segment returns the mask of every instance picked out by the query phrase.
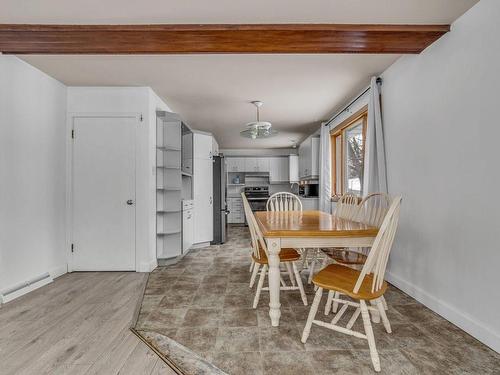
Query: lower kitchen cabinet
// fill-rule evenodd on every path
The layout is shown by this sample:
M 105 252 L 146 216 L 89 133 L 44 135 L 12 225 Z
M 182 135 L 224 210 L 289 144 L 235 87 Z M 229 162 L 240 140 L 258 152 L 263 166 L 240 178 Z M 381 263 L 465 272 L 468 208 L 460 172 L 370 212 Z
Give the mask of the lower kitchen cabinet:
M 243 205 L 242 198 L 232 197 L 228 197 L 227 200 L 228 209 L 230 212 L 228 215 L 228 223 L 241 223 L 241 224 L 245 222 L 244 210 Z
M 182 238 L 182 252 L 186 253 L 193 244 L 194 242 L 194 206 L 192 200 L 183 200 L 183 215 Z

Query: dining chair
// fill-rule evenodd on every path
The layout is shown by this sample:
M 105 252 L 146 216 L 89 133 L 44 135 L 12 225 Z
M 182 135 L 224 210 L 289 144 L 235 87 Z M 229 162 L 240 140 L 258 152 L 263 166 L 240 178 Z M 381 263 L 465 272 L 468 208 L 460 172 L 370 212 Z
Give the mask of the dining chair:
M 302 211 L 303 207 L 299 197 L 293 193 L 287 192 L 277 192 L 270 196 L 266 204 L 266 211 Z M 295 287 L 295 279 L 293 275 L 291 264 L 288 261 L 285 265 L 291 282 Z M 303 258 L 303 263 L 302 268 L 304 268 L 305 261 L 307 256 L 307 249 L 297 249 Z
M 388 195 L 384 193 L 372 193 L 362 199 L 361 203 L 356 207 L 355 211 L 342 209 L 343 211 L 342 216 L 345 212 L 347 217 L 356 221 L 379 228 L 380 227 L 390 205 L 390 199 Z M 355 268 L 360 268 L 366 261 L 369 249 L 334 248 L 322 249 L 329 259 L 337 263 L 349 266 Z M 329 292 L 327 302 L 325 305 L 325 315 L 329 315 L 330 309 L 335 313 L 338 307 L 338 303 L 332 303 L 333 298 L 339 299 L 341 294 L 337 293 Z M 376 316 L 374 321 L 379 321 Z M 384 299 L 384 306 L 386 306 Z
M 252 276 L 257 275 L 258 269 L 262 266 L 260 273 L 256 292 L 253 303 L 253 308 L 257 308 L 261 292 L 264 290 L 269 290 L 269 288 L 263 286 L 267 272 L 269 267 L 267 246 L 259 227 L 247 201 L 244 201 L 244 209 L 251 237 L 253 251 L 252 258 L 255 263 L 254 270 Z M 280 277 L 281 287 L 280 285 L 280 290 L 299 290 L 304 305 L 307 306 L 307 299 L 296 263 L 302 258 L 298 251 L 292 248 L 282 248 L 279 255 L 280 259 L 280 263 L 291 264 L 295 283 L 288 287 L 284 282 L 282 277 Z
M 270 196 L 271 197 L 267 200 L 266 207 L 266 211 L 302 211 L 302 203 L 297 195 L 289 192 L 277 192 Z
M 387 264 L 398 224 L 400 208 L 402 199 L 399 195 L 392 202 L 379 230 L 367 259 L 361 271 L 339 264 L 331 264 L 316 274 L 313 279 L 313 283 L 318 287 L 303 332 L 301 342 L 306 343 L 313 323 L 314 324 L 339 332 L 367 340 L 371 358 L 375 371 L 379 372 L 381 368 L 370 317 L 369 311 L 377 311 L 381 318 L 386 331 L 391 334 L 391 327 L 381 299 L 387 289 L 387 283 L 384 279 Z M 325 289 L 331 291 L 336 291 L 349 296 L 353 300 L 336 300 L 343 305 L 330 322 L 314 320 Z M 349 306 L 356 308 L 345 328 L 337 324 Z M 353 326 L 360 314 L 363 321 L 364 333 L 352 330 Z M 374 305 L 367 306 L 367 301 L 374 301 Z
M 333 216 L 340 218 L 351 220 L 355 219 L 358 206 L 359 199 L 355 194 L 346 193 L 337 201 Z M 323 252 L 327 253 L 323 259 L 322 263 L 322 267 L 326 266 L 328 259 L 328 251 L 342 250 L 343 249 L 332 248 L 330 249 L 316 249 L 314 253 L 310 268 L 308 280 L 308 284 L 311 284 L 315 269 L 316 263 L 320 254 Z

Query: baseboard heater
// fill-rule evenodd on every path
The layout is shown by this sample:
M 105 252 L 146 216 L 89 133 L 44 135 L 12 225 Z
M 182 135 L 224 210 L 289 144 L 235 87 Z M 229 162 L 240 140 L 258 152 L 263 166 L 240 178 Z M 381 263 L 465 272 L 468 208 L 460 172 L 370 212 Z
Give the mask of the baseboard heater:
M 47 271 L 46 273 L 36 277 L 24 282 L 22 282 L 16 285 L 5 289 L 0 292 L 0 303 L 5 303 L 10 301 L 20 296 L 38 288 L 44 285 L 51 283 L 53 279 Z

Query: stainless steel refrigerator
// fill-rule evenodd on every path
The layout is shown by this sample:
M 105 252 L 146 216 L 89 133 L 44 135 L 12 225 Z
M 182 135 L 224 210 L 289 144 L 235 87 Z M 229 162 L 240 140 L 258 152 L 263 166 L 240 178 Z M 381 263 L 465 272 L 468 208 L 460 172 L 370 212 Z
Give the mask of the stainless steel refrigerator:
M 214 199 L 213 210 L 213 229 L 214 231 L 212 244 L 221 244 L 226 242 L 227 226 L 227 216 L 229 212 L 227 208 L 227 190 L 226 181 L 227 177 L 225 159 L 223 155 L 213 156 L 213 195 Z

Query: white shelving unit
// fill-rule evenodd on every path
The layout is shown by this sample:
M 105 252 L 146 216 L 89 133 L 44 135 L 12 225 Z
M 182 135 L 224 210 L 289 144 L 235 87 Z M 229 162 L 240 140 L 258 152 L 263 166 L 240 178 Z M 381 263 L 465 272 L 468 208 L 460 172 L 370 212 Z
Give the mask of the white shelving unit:
M 157 219 L 156 234 L 157 232 L 157 256 L 159 263 L 180 255 L 182 251 L 182 191 L 183 185 L 181 169 L 182 149 L 181 139 L 182 123 L 180 118 L 177 114 L 161 111 L 157 111 L 157 143 L 156 148 L 157 158 L 156 179 L 157 197 L 156 201 Z

